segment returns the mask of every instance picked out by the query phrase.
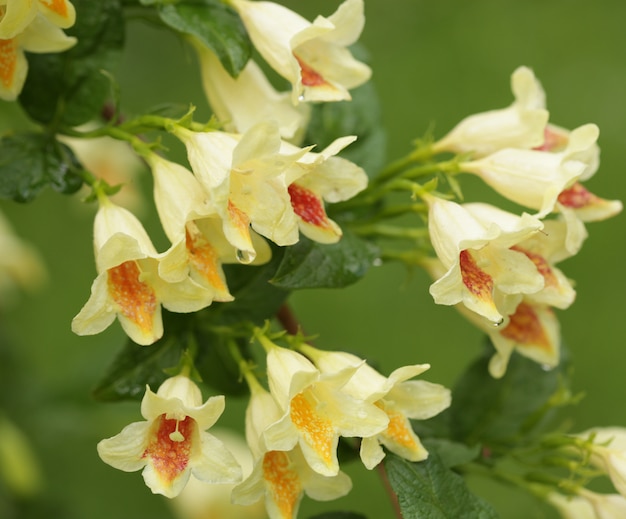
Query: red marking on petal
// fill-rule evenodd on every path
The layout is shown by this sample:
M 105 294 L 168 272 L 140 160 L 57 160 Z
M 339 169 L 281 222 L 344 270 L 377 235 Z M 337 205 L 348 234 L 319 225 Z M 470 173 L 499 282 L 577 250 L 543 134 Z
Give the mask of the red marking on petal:
M 269 483 L 269 492 L 274 502 L 281 513 L 281 517 L 286 518 L 293 518 L 302 490 L 302 485 L 299 477 L 286 453 L 281 451 L 270 451 L 265 454 L 263 460 L 263 476 L 265 481 Z
M 298 56 L 294 54 L 294 56 L 298 62 L 300 66 L 301 70 L 301 80 L 303 85 L 309 87 L 315 87 L 319 86 L 328 85 L 328 82 L 324 79 L 322 75 L 316 71 L 307 64 Z
M 15 75 L 17 63 L 17 45 L 15 39 L 4 40 L 0 39 L 0 82 L 7 90 L 13 83 Z
M 192 235 L 187 229 L 186 234 L 186 246 L 190 264 L 198 273 L 203 278 L 218 291 L 225 291 L 226 287 L 219 273 L 219 259 L 216 250 L 209 242 L 204 235 L 197 232 Z
M 485 300 L 492 300 L 492 295 L 494 284 L 492 277 L 481 269 L 479 268 L 469 250 L 464 250 L 460 252 L 460 267 L 463 283 L 470 292 L 480 299 Z
M 592 205 L 600 201 L 600 198 L 590 192 L 579 183 L 575 183 L 569 188 L 561 192 L 558 197 L 558 202 L 564 206 L 569 207 L 574 209 L 578 209 Z
M 231 221 L 239 230 L 243 231 L 248 229 L 250 221 L 246 213 L 233 204 L 229 198 L 227 207 L 228 209 L 228 214 Z
M 547 334 L 537 313 L 530 304 L 523 302 L 518 305 L 514 314 L 510 316 L 509 324 L 501 331 L 502 336 L 512 340 L 521 345 L 532 346 L 547 350 L 551 350 L 552 346 L 551 342 Z
M 540 146 L 533 148 L 534 150 L 541 151 L 553 152 L 561 149 L 567 145 L 568 139 L 567 135 L 554 131 L 549 127 L 544 128 L 544 143 Z
M 323 228 L 329 228 L 331 227 L 324 209 L 321 199 L 309 190 L 296 184 L 291 184 L 288 188 L 292 207 L 294 211 L 304 222 Z
M 558 281 L 548 261 L 541 255 L 524 249 L 518 246 L 514 246 L 510 249 L 522 253 L 525 255 L 533 262 L 537 269 L 544 279 L 544 285 L 545 287 L 558 285 Z
M 135 261 L 126 261 L 120 265 L 108 270 L 108 286 L 110 295 L 118 306 L 120 313 L 133 322 L 143 330 L 147 332 L 153 328 L 153 319 L 157 304 L 156 294 L 150 286 L 140 280 L 140 271 Z
M 160 479 L 166 484 L 170 484 L 188 467 L 196 421 L 188 416 L 183 420 L 167 419 L 165 413 L 155 419 L 151 435 L 151 440 L 143 454 L 142 458 L 149 458 Z M 174 441 L 171 437 L 178 437 L 180 432 L 181 441 Z

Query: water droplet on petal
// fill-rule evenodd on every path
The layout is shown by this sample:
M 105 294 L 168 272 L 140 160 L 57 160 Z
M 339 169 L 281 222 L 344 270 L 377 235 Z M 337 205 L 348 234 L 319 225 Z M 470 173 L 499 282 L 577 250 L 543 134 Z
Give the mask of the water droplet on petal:
M 372 263 L 372 264 L 374 267 L 378 267 L 383 265 L 383 260 L 380 258 L 375 258 Z
M 305 99 L 304 94 L 300 94 L 298 97 L 299 102 L 300 101 L 304 101 Z
M 239 262 L 243 264 L 248 264 L 252 262 L 255 258 L 256 255 L 253 252 L 241 250 L 238 249 L 236 252 L 236 257 Z

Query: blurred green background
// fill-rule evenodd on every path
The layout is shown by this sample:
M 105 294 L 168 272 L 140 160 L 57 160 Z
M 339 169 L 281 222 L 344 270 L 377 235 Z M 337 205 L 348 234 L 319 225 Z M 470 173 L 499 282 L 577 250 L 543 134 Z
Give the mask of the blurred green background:
M 465 115 L 510 104 L 509 74 L 520 64 L 532 67 L 545 88 L 552 123 L 571 128 L 593 121 L 601 128 L 602 166 L 587 187 L 605 198 L 626 200 L 626 3 L 616 0 L 365 0 L 367 23 L 361 40 L 369 54 L 388 135 L 388 157 L 393 160 L 408 151 L 412 141 L 433 125 L 435 136 L 441 136 Z M 0 314 L 2 362 L 18 369 L 0 369 L 5 393 L 0 400 L 13 420 L 27 433 L 42 464 L 47 517 L 90 519 L 171 519 L 164 497 L 150 495 L 139 474 L 123 474 L 101 463 L 94 448 L 97 441 L 117 433 L 125 424 L 140 419 L 136 404 L 100 404 L 92 401 L 89 392 L 124 341 L 117 323 L 99 336 L 83 338 L 72 335 L 69 323 L 87 299 L 94 272 L 91 239 L 93 209 L 49 191 L 28 206 L 2 202 L 1 207 L 21 235 L 38 246 L 49 270 L 49 282 L 39 293 L 24 296 L 18 304 Z M 468 363 L 482 351 L 481 334 L 450 308 L 434 306 L 427 290 L 430 282 L 421 272 L 411 276 L 402 266 L 386 265 L 371 270 L 364 280 L 347 290 L 307 290 L 293 295 L 292 305 L 307 332 L 318 334 L 321 348 L 357 350 L 377 360 L 385 373 L 403 364 L 429 362 L 433 367 L 423 378 L 451 386 Z M 609 221 L 588 225 L 590 236 L 580 254 L 560 266 L 576 283 L 578 298 L 573 306 L 559 315 L 575 368 L 574 387 L 587 395 L 571 412 L 575 431 L 598 425 L 626 425 L 624 366 L 626 359 L 625 295 L 626 224 L 623 214 Z M 137 22 L 131 22 L 119 74 L 123 109 L 134 114 L 164 101 L 196 104 L 207 114 L 193 58 L 174 37 Z M 338 501 L 320 504 L 305 499 L 300 515 L 305 518 L 320 510 L 347 509 L 359 511 L 374 519 L 393 517 L 377 475 L 355 464 L 346 468 L 356 481 L 351 495 Z M 471 484 L 496 506 L 504 519 L 555 518 L 553 512 L 523 495 L 479 482 Z M 309 18 L 333 12 L 339 1 L 320 0 L 305 2 L 291 1 L 285 3 Z M 241 425 L 245 401 L 229 400 L 222 424 Z M 0 102 L 0 129 L 7 129 L 13 120 L 24 125 L 16 106 Z M 468 201 L 493 197 L 481 184 L 462 177 Z

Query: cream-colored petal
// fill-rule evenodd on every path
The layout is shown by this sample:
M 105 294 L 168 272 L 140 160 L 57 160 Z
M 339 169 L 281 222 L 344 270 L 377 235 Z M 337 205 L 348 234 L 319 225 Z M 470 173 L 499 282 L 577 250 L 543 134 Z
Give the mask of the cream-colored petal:
M 392 403 L 393 408 L 401 410 L 407 417 L 413 419 L 426 420 L 440 413 L 449 407 L 451 402 L 451 394 L 450 390 L 442 385 L 421 380 L 407 380 L 393 387 L 386 396 L 385 400 Z
M 138 470 L 146 465 L 146 459 L 142 457 L 148 440 L 148 434 L 152 425 L 151 422 L 136 422 L 128 425 L 117 435 L 101 441 L 97 444 L 97 450 L 100 457 L 104 462 L 122 471 L 130 472 Z
M 54 53 L 64 51 L 74 46 L 78 40 L 74 37 L 68 36 L 58 27 L 51 23 L 41 15 L 37 15 L 18 37 L 20 44 L 25 51 L 36 53 Z
M 20 93 L 24 84 L 28 70 L 28 63 L 21 48 L 19 46 L 17 41 L 14 37 L 13 39 L 0 40 L 0 99 L 7 101 L 14 101 Z
M 32 21 L 38 13 L 39 0 L 20 0 L 16 1 L 9 1 L 5 2 L 5 10 L 0 21 L 0 40 L 8 40 L 13 38 L 23 31 Z
M 212 435 L 202 431 L 200 433 L 200 452 L 192 457 L 191 462 L 193 475 L 201 481 L 217 484 L 230 483 L 236 483 L 242 480 L 242 469 L 224 443 Z
M 93 335 L 101 332 L 110 326 L 115 319 L 116 313 L 116 309 L 108 293 L 108 274 L 105 272 L 97 276 L 91 287 L 91 294 L 87 302 L 76 316 L 72 319 L 72 331 L 78 335 Z
M 377 466 L 385 457 L 385 453 L 378 439 L 378 435 L 361 439 L 360 452 L 360 457 L 365 467 L 369 470 L 371 470 Z

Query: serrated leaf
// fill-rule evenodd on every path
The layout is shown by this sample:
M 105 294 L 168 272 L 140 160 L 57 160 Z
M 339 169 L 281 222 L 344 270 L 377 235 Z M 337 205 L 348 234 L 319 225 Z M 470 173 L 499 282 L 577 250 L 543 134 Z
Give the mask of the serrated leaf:
M 276 286 L 286 289 L 319 288 L 341 288 L 352 284 L 362 278 L 379 254 L 378 249 L 372 244 L 360 238 L 348 231 L 344 231 L 344 235 L 337 244 L 321 244 L 301 236 L 300 241 L 296 244 L 286 249 L 283 259 L 271 283 Z
M 32 119 L 45 124 L 53 122 L 75 127 L 91 120 L 99 115 L 110 91 L 110 78 L 101 71 L 110 71 L 114 68 L 123 46 L 124 38 L 124 20 L 119 0 L 72 0 L 77 12 L 75 25 L 64 32 L 77 38 L 77 44 L 69 50 L 59 53 L 28 55 L 29 70 L 26 82 L 18 100 Z
M 65 145 L 47 135 L 36 133 L 25 133 L 6 136 L 0 139 L 0 198 L 10 199 L 21 202 L 31 201 L 43 189 L 47 186 L 64 193 L 72 193 L 78 190 L 82 184 L 82 179 L 76 173 L 80 165 L 70 149 Z
M 524 428 L 527 422 L 543 409 L 550 398 L 563 389 L 566 384 L 564 361 L 558 368 L 547 370 L 535 362 L 515 353 L 509 361 L 506 373 L 501 379 L 494 379 L 488 373 L 488 362 L 494 350 L 489 349 L 471 365 L 458 381 L 452 392 L 452 404 L 449 410 L 450 428 L 453 438 L 469 444 L 480 443 L 491 444 L 511 439 L 520 434 L 526 435 L 532 432 Z
M 436 452 L 432 452 L 426 461 L 414 463 L 409 462 L 392 454 L 388 454 L 384 462 L 390 484 L 397 495 L 403 519 L 456 519 L 460 518 L 485 519 L 497 519 L 497 514 L 489 504 L 469 491 L 462 477 L 445 467 Z
M 368 519 L 365 515 L 353 512 L 339 511 L 332 512 L 327 512 L 310 517 L 309 519 Z
M 352 100 L 338 102 L 314 104 L 310 122 L 308 126 L 305 142 L 312 144 L 316 144 L 318 149 L 322 149 L 337 138 L 349 135 L 357 135 L 357 140 L 341 152 L 341 156 L 363 167 L 370 177 L 382 169 L 386 163 L 386 135 L 384 127 L 381 121 L 381 114 L 378 96 L 373 83 L 369 82 L 351 91 Z
M 251 55 L 252 45 L 240 18 L 231 8 L 216 0 L 184 0 L 173 4 L 162 5 L 159 10 L 159 14 L 164 23 L 182 33 L 196 37 L 216 54 L 224 67 L 232 77 L 237 77 L 246 64 Z

